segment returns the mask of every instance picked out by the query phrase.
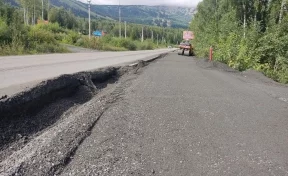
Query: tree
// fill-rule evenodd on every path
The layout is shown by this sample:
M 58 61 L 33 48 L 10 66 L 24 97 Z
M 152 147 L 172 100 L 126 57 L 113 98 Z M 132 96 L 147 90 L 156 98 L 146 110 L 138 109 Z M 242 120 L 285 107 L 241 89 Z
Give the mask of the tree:
M 70 29 L 73 29 L 78 27 L 78 23 L 76 19 L 76 18 L 72 12 L 66 11 L 63 7 L 61 8 L 52 8 L 49 13 L 49 18 L 50 22 L 55 23 L 57 22 L 60 26 Z
M 139 34 L 140 32 L 137 27 L 133 27 L 131 34 L 131 36 L 130 36 L 132 40 L 138 40 L 140 38 Z
M 288 82 L 288 46 L 288 29 L 287 0 L 208 0 L 204 0 L 197 5 L 197 12 L 194 16 L 191 23 L 191 30 L 193 30 L 195 34 L 195 47 L 197 55 L 204 57 L 208 57 L 210 45 L 214 47 L 214 58 L 227 64 L 230 66 L 240 70 L 244 70 L 249 68 L 253 68 L 261 70 L 267 75 L 278 81 L 284 82 Z
M 26 25 L 33 24 L 33 25 L 36 24 L 36 20 L 39 14 L 41 14 L 42 8 L 42 1 L 40 0 L 17 0 L 20 5 L 23 9 L 23 20 Z

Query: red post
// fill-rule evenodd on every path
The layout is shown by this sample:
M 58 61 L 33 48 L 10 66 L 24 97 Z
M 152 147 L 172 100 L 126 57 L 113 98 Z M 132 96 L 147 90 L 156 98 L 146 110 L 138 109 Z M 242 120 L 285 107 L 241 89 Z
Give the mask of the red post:
M 209 60 L 212 61 L 213 57 L 213 49 L 211 45 L 210 50 L 210 55 Z

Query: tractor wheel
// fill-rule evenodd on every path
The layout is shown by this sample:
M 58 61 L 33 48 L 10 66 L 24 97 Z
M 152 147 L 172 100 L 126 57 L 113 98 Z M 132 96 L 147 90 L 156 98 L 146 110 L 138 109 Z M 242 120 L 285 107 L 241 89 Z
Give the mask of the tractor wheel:
M 193 56 L 193 52 L 191 50 L 189 53 L 189 56 Z
M 178 51 L 178 55 L 183 55 L 184 51 L 184 50 L 179 49 Z
M 190 56 L 190 52 L 191 51 L 187 50 L 183 52 L 183 55 L 188 56 Z
M 192 49 L 191 51 L 190 49 L 189 56 L 194 56 L 195 55 Z

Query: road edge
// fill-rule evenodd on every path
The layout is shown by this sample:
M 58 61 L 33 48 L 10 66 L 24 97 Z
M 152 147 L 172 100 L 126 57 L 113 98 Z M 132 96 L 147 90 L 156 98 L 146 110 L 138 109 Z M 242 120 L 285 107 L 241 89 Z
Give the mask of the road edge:
M 103 113 L 109 106 L 109 105 L 117 100 L 119 92 L 115 94 L 112 91 L 112 96 L 104 95 L 96 99 L 92 102 L 90 100 L 82 105 L 78 109 L 86 108 L 88 113 L 90 107 L 94 106 L 97 111 L 92 112 L 92 114 L 87 117 L 82 113 L 76 110 L 72 115 L 73 118 L 68 119 L 68 123 L 61 123 L 45 131 L 40 135 L 33 139 L 22 148 L 3 160 L 0 164 L 0 175 L 6 176 L 19 174 L 22 175 L 53 175 L 60 168 L 67 163 L 71 155 L 88 135 L 91 130 Z M 145 60 L 139 61 L 132 66 L 128 65 L 120 67 L 108 67 L 113 72 L 117 70 L 120 77 L 129 72 L 133 71 L 134 75 L 139 69 L 160 58 L 164 57 L 169 53 L 167 52 Z M 76 74 L 76 78 L 72 78 L 68 83 L 72 82 L 75 87 L 83 86 L 93 91 L 98 90 L 93 87 L 93 82 L 91 79 L 93 73 L 88 71 L 86 72 L 81 72 Z M 37 96 L 30 94 L 27 90 L 29 98 L 25 98 L 23 93 L 20 93 L 14 96 L 19 102 L 14 103 L 10 108 L 27 104 L 30 101 L 34 99 L 41 99 L 42 94 L 41 93 Z M 5 103 L 14 101 L 12 96 L 1 103 L 0 105 L 0 109 L 4 107 Z M 61 143 L 61 145 L 54 149 L 52 143 Z M 58 86 L 58 88 L 66 88 L 67 85 Z M 53 93 L 52 89 L 48 89 L 47 93 Z M 80 119 L 81 123 L 75 123 L 72 121 L 76 121 Z M 64 75 L 64 78 L 69 78 L 69 75 Z M 45 82 L 51 82 L 51 78 Z M 63 79 L 63 75 L 61 75 L 60 78 Z M 83 73 L 87 75 L 83 77 Z M 52 83 L 50 86 L 54 87 Z M 96 70 L 100 70 L 105 68 L 103 68 Z M 111 78 L 111 75 L 107 77 Z

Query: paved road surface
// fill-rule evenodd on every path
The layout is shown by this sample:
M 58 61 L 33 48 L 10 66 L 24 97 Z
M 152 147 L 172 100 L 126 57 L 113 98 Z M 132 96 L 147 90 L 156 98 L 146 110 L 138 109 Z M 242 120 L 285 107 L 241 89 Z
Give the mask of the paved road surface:
M 0 57 L 0 89 L 11 86 L 25 83 L 33 81 L 45 79 L 61 75 L 62 74 L 68 74 L 86 70 L 115 65 L 121 64 L 151 57 L 168 51 L 172 51 L 174 49 L 158 49 L 160 50 L 140 51 L 118 52 L 106 52 L 84 53 L 62 54 L 39 55 L 27 56 L 18 56 Z
M 61 174 L 65 175 L 143 175 L 184 176 L 196 175 L 215 176 L 238 175 L 265 176 L 272 175 L 283 176 L 288 174 L 288 104 L 284 101 L 288 96 L 287 87 L 283 87 L 259 82 L 253 82 L 254 78 L 244 77 L 239 74 L 206 68 L 204 63 L 198 62 L 192 57 L 183 57 L 172 54 L 151 65 L 137 78 L 131 81 L 122 98 L 105 112 L 92 131 L 91 135 L 79 147 L 71 161 Z

